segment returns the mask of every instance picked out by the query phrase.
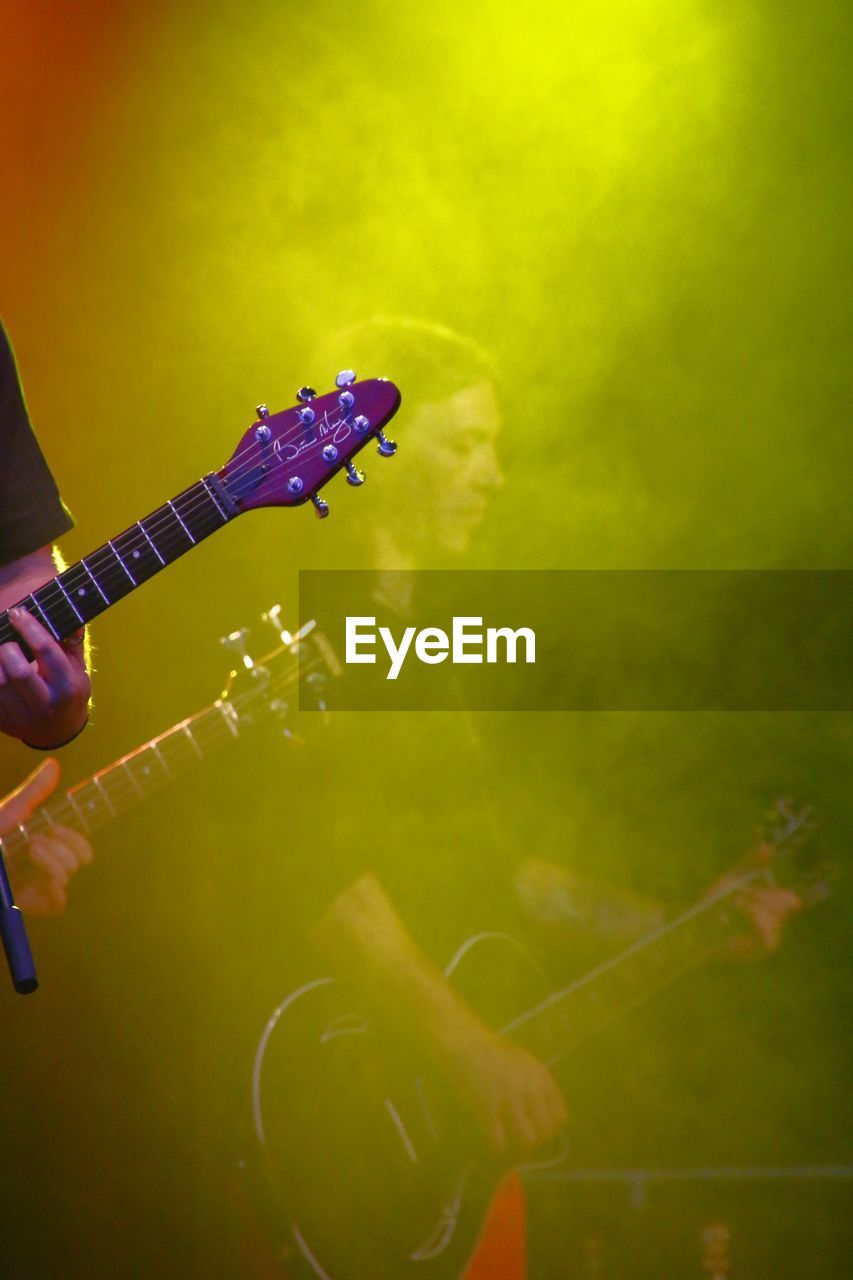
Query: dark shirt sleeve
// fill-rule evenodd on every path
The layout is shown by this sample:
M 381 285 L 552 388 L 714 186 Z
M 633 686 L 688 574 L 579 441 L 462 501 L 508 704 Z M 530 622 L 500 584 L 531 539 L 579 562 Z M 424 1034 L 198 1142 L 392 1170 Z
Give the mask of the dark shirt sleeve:
M 70 529 L 74 523 L 59 495 L 56 484 L 44 458 L 30 424 L 11 348 L 4 330 L 0 324 L 0 565 L 4 565 L 39 549 Z

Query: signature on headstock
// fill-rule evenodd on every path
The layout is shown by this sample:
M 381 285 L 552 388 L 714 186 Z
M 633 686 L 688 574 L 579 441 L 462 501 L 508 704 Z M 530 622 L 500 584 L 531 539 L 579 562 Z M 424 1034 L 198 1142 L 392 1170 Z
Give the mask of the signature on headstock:
M 346 471 L 348 484 L 357 487 L 364 483 L 365 475 L 351 460 L 374 437 L 381 457 L 394 456 L 398 446 L 385 436 L 383 428 L 398 409 L 402 397 L 394 384 L 380 377 L 359 382 L 351 369 L 337 374 L 336 383 L 338 390 L 319 398 L 311 387 L 302 387 L 297 394 L 298 405 L 273 415 L 265 404 L 257 405 L 257 419 L 241 439 L 228 464 L 215 474 L 223 501 L 231 506 L 233 514 L 261 506 L 279 505 L 292 506 L 311 500 L 319 517 L 328 515 L 328 504 L 318 496 L 318 490 L 342 468 Z

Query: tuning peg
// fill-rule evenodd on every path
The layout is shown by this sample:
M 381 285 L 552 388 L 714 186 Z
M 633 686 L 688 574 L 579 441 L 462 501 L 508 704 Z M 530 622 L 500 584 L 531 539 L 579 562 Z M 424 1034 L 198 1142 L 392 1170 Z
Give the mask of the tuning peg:
M 255 437 L 260 443 L 264 443 L 268 442 L 271 436 L 271 431 L 265 422 L 261 421 L 255 430 Z M 257 404 L 255 412 L 258 419 L 262 420 L 270 417 L 270 412 L 266 404 Z
M 311 495 L 311 500 L 315 508 L 315 511 L 318 518 L 326 518 L 329 514 L 329 507 L 327 502 L 321 498 L 316 493 Z
M 386 438 L 382 429 L 379 429 L 376 434 L 378 445 L 377 452 L 383 457 L 391 457 L 396 453 L 398 448 L 397 443 Z
M 306 677 L 306 684 L 310 689 L 314 696 L 317 710 L 323 712 L 327 711 L 327 704 L 325 700 L 324 690 L 326 683 L 325 675 L 320 672 L 313 672 Z
M 262 613 L 261 617 L 263 622 L 271 626 L 275 631 L 277 636 L 284 644 L 289 645 L 293 642 L 293 637 L 282 625 L 280 620 L 281 608 L 281 604 L 273 604 L 268 611 Z
M 293 495 L 297 495 L 302 492 L 304 485 L 302 479 L 298 476 L 293 476 L 288 479 L 286 487 L 289 493 Z
M 357 433 L 363 435 L 370 429 L 370 421 L 365 415 L 359 415 L 354 418 L 352 425 Z
M 322 450 L 322 457 L 327 463 L 331 464 L 338 460 L 338 450 L 336 446 L 332 444 L 326 444 Z
M 343 388 L 355 382 L 356 378 L 356 373 L 351 370 L 343 370 L 337 374 L 335 381 L 338 388 Z
M 249 655 L 246 648 L 246 640 L 250 633 L 250 628 L 241 628 L 220 638 L 220 645 L 236 653 L 245 669 L 250 670 L 254 668 L 254 661 Z
M 306 405 L 298 410 L 298 416 L 301 423 L 306 426 L 310 426 L 315 421 L 315 411 Z
M 355 398 L 352 392 L 348 390 L 342 391 L 338 397 L 338 404 L 345 412 L 352 408 L 355 402 Z
M 354 466 L 351 460 L 347 460 L 345 466 L 347 473 L 347 482 L 351 485 L 356 487 L 362 485 L 366 478 L 364 473 Z
M 316 392 L 312 387 L 304 386 L 297 391 L 296 395 L 298 400 L 303 403 L 307 403 L 316 398 Z
M 290 707 L 288 703 L 281 699 L 273 699 L 270 703 L 270 709 L 277 721 L 283 735 L 290 740 L 294 739 L 294 734 L 288 723 L 290 711 Z

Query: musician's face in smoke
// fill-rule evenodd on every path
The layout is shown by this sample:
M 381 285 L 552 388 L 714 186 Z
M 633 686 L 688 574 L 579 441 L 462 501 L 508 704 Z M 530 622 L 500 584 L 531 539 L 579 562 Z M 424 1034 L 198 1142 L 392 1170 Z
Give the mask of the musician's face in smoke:
M 496 449 L 500 418 L 494 387 L 484 380 L 463 389 L 444 400 L 421 405 L 415 413 L 405 434 L 401 431 L 401 441 L 410 440 L 417 455 L 418 494 L 412 496 L 416 507 L 409 513 L 413 528 L 418 528 L 425 556 L 431 551 L 460 555 L 467 550 L 474 532 L 484 518 L 492 492 L 503 485 L 503 477 Z

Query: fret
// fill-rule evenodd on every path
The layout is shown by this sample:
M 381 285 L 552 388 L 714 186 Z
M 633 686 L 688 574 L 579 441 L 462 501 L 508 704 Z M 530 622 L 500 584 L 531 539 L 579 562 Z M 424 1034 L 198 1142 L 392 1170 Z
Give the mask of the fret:
M 111 602 L 85 560 L 81 560 L 58 576 L 54 583 L 47 584 L 46 588 L 39 589 L 39 595 L 47 589 L 56 585 L 66 600 L 73 601 L 73 608 L 77 618 L 72 626 L 67 627 L 66 634 L 80 626 L 80 617 L 87 623 L 107 608 Z
M 112 817 L 112 810 L 102 792 L 93 779 L 88 779 L 68 793 L 69 800 L 73 807 L 79 819 L 84 825 L 84 830 L 90 832 Z
M 195 762 L 198 757 L 198 747 L 193 741 L 191 735 L 186 735 L 184 731 L 184 724 L 182 723 L 160 737 L 158 745 L 162 756 L 172 774 L 182 771 Z
M 119 762 L 119 763 L 129 778 L 135 792 L 139 797 L 143 797 L 145 793 L 136 778 L 130 765 L 129 759 L 126 758 Z
M 157 548 L 154 542 L 149 534 L 146 530 L 141 520 L 138 525 L 150 547 L 159 561 L 161 566 L 165 566 L 167 562 Z
M 75 632 L 168 564 L 239 513 L 219 484 L 216 475 L 211 473 L 126 530 L 37 589 L 19 603 L 59 641 Z M 19 638 L 6 612 L 0 612 L 0 643 L 16 642 Z
M 86 784 L 81 784 L 77 788 L 66 793 L 68 801 L 74 811 L 81 826 L 85 832 L 91 831 L 91 827 L 79 806 L 75 797 L 75 791 L 81 791 Z
M 156 739 L 142 746 L 124 758 L 119 764 L 126 772 L 136 793 L 142 797 L 172 778 L 156 747 Z
M 106 546 L 108 546 L 113 553 L 125 574 L 134 588 L 140 584 L 130 571 L 127 565 L 121 555 L 116 548 L 112 540 L 108 540 Z
M 49 830 L 57 825 L 74 826 L 78 825 L 78 815 L 70 799 L 71 794 L 67 793 L 53 800 L 46 806 L 36 812 L 33 817 L 42 820 L 45 829 Z
M 193 486 L 176 497 L 170 505 L 180 521 L 188 536 L 196 543 L 223 525 L 230 517 L 216 497 L 215 490 L 203 479 Z
M 189 529 L 171 501 L 170 500 L 167 504 L 173 513 L 192 544 L 195 545 L 196 541 Z
M 49 622 L 51 630 L 57 640 L 68 635 L 84 624 L 84 620 L 57 579 L 53 579 L 33 593 L 32 598 L 36 599 L 41 612 Z
M 155 738 L 151 745 L 151 749 L 169 780 L 172 780 L 174 776 L 171 770 L 166 763 L 159 748 L 158 742 Z
M 123 561 L 112 541 L 109 541 L 87 557 L 86 567 L 96 577 L 96 584 L 110 604 L 114 604 L 132 591 L 136 584 L 124 565 Z
M 82 625 L 84 624 L 84 619 L 74 605 L 73 601 L 65 590 L 60 578 L 57 577 L 53 580 L 61 592 L 64 598 L 72 610 L 79 623 Z
M 55 639 L 60 640 L 62 632 L 53 624 L 44 607 L 40 602 L 34 592 L 27 597 L 23 603 L 25 608 L 39 621 L 49 630 Z M 35 607 L 35 610 L 28 608 L 25 601 L 30 599 Z M 39 596 L 45 591 L 44 587 L 38 589 Z
M 193 540 L 182 524 L 170 501 L 139 522 L 164 564 L 172 562 L 194 545 Z
M 99 791 L 106 803 L 112 816 L 116 816 L 116 810 L 99 775 L 95 774 L 92 779 L 92 783 Z
M 166 564 L 159 555 L 141 525 L 135 524 L 109 542 L 115 556 L 122 568 L 123 573 L 137 586 L 145 582 L 155 575 Z
M 235 738 L 239 737 L 238 716 L 233 706 L 230 702 L 224 701 L 220 699 L 214 705 L 215 710 L 220 713 L 229 731 Z
M 106 594 L 97 578 L 87 562 L 87 558 L 82 558 L 79 563 L 85 570 L 92 583 L 95 587 L 105 606 L 109 606 L 112 602 Z M 81 593 L 78 590 L 78 595 Z
M 24 600 L 24 608 L 36 618 L 36 622 L 41 622 L 42 626 L 46 627 L 55 640 L 60 640 L 61 633 L 47 615 L 45 608 L 36 597 L 35 592 L 26 598 L 36 605 L 39 617 L 31 609 L 27 608 L 26 600 Z M 44 588 L 38 588 L 38 594 L 41 594 Z
M 3 833 L 2 840 L 4 855 L 8 863 L 10 857 L 15 858 L 29 841 L 29 835 L 21 834 L 27 830 L 22 823 Z
M 202 478 L 201 482 L 222 518 L 223 523 L 227 522 L 231 517 L 237 513 L 237 509 L 231 504 L 230 511 L 226 504 L 227 499 L 221 486 L 215 476 L 211 475 Z
M 202 758 L 203 753 L 188 723 L 185 723 L 183 727 L 183 732 L 190 742 L 199 758 Z

